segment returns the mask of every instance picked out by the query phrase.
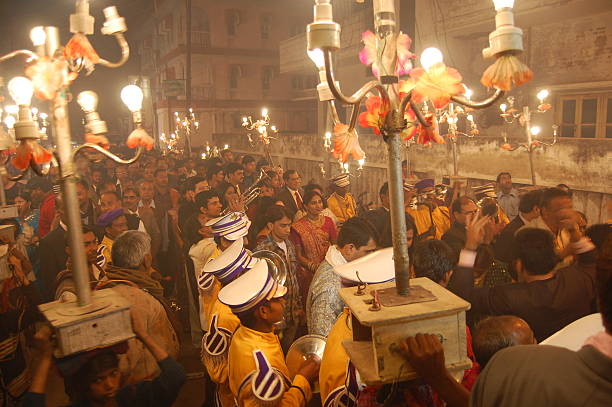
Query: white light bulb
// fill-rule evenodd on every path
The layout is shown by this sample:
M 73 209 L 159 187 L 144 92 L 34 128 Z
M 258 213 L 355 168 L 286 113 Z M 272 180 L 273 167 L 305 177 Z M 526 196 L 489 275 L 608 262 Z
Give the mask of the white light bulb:
M 13 78 L 9 81 L 7 86 L 10 94 L 13 99 L 17 105 L 30 105 L 31 99 L 34 91 L 32 82 L 27 78 L 18 76 Z
M 541 102 L 546 98 L 549 96 L 549 92 L 547 89 L 543 89 L 538 92 L 537 97 Z
M 327 140 L 331 140 L 331 136 L 332 138 L 331 132 L 327 132 L 325 133 L 325 137 Z
M 242 117 L 242 119 L 243 123 L 247 123 L 248 121 L 247 117 Z
M 268 115 L 268 110 L 267 108 L 263 108 L 261 112 L 261 113 L 263 117 L 267 117 Z
M 47 114 L 43 112 L 44 113 L 40 113 L 39 115 L 40 119 L 44 120 L 43 121 L 47 119 L 48 117 L 48 115 Z
M 5 111 L 6 113 L 11 115 L 15 115 L 18 113 L 19 109 L 17 105 L 8 105 L 6 106 L 5 107 Z
M 224 147 L 224 149 L 227 149 L 225 150 L 229 149 L 229 145 L 227 144 L 225 144 Z
M 365 163 L 365 159 L 363 158 L 361 159 L 359 159 L 358 162 L 359 166 L 362 167 L 363 167 Z
M 473 91 L 471 89 L 464 85 L 465 90 L 464 94 L 467 99 L 471 99 L 472 95 L 473 95 Z
M 4 123 L 8 129 L 12 129 L 16 121 L 16 119 L 13 115 L 9 115 L 5 117 L 4 122 Z
M 33 28 L 30 32 L 30 38 L 34 46 L 41 46 L 45 44 L 46 40 L 46 34 L 43 27 L 42 26 L 38 26 Z
M 274 124 L 272 127 L 271 125 L 271 130 L 274 132 L 278 131 L 277 130 L 276 126 Z
M 427 71 L 434 65 L 443 61 L 443 55 L 439 49 L 433 47 L 429 47 L 424 50 L 421 54 L 420 59 L 421 66 Z
M 324 54 L 322 50 L 318 48 L 311 50 L 307 50 L 307 53 L 310 59 L 311 59 L 318 69 L 323 69 L 325 65 L 324 60 Z
M 494 6 L 496 11 L 500 11 L 501 9 L 508 8 L 513 8 L 514 2 L 514 0 L 493 0 Z
M 77 98 L 77 102 L 83 111 L 87 113 L 96 111 L 98 103 L 98 97 L 96 93 L 92 91 L 84 91 L 79 94 Z
M 541 133 L 541 128 L 538 126 L 532 126 L 530 130 L 532 135 L 535 136 L 536 136 Z
M 501 104 L 500 105 L 500 110 L 505 113 L 507 109 L 507 104 L 503 103 Z
M 38 109 L 35 107 L 33 107 L 30 109 L 33 116 L 37 116 L 38 114 Z
M 471 122 L 475 121 L 474 120 L 473 116 L 474 115 L 471 114 L 467 115 L 467 120 Z
M 128 108 L 130 111 L 135 112 L 141 110 L 142 106 L 143 96 L 144 96 L 142 91 L 139 86 L 133 85 L 127 85 L 122 89 L 121 94 L 121 98 L 123 102 Z

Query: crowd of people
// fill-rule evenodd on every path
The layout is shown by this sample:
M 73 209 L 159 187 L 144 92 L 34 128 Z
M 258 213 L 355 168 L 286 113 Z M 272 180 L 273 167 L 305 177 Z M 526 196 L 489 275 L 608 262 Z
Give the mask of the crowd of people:
M 50 406 L 57 393 L 66 393 L 72 406 L 172 406 L 187 376 L 177 360 L 183 346 L 198 348 L 206 375 L 206 405 L 353 406 L 537 406 L 610 405 L 612 398 L 612 225 L 590 223 L 586 216 L 573 209 L 572 194 L 566 184 L 551 188 L 515 188 L 510 173 L 502 172 L 493 183 L 468 189 L 464 185 L 425 178 L 414 183 L 404 180 L 405 221 L 411 277 L 427 277 L 472 304 L 467 314 L 467 355 L 474 365 L 457 381 L 445 367 L 443 348 L 437 336 L 424 332 L 401 342 L 402 355 L 421 379 L 380 386 L 364 385 L 341 344 L 352 337 L 352 316 L 339 294 L 341 287 L 387 282 L 394 278 L 389 184 L 379 186 L 379 205 L 369 210 L 357 205 L 350 191 L 351 177 L 343 172 L 329 180 L 329 185 L 303 184 L 299 171 L 272 166 L 250 155 L 238 156 L 228 149 L 211 158 L 150 152 L 128 166 L 108 160 L 79 167 L 77 192 L 90 285 L 94 290 L 113 289 L 130 302 L 135 338 L 114 346 L 60 359 L 53 358 L 53 336 L 36 305 L 50 301 L 75 301 L 78 294 L 74 280 L 64 204 L 54 173 L 20 182 L 3 182 L 7 200 L 18 207 L 18 218 L 3 219 L 0 252 L 0 373 L 3 405 Z M 327 338 L 323 359 L 309 358 L 294 372 L 289 372 L 284 355 L 297 339 L 310 333 Z M 541 345 L 559 336 L 581 342 L 573 350 Z M 585 318 L 596 321 L 589 330 L 572 331 L 571 326 Z M 320 395 L 313 394 L 313 383 L 319 382 Z M 47 381 L 64 386 L 46 386 Z

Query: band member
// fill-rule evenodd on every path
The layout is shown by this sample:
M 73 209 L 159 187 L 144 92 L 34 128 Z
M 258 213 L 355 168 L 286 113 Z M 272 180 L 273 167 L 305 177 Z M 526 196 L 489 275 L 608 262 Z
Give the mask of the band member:
M 241 323 L 238 317 L 231 311 L 229 307 L 222 303 L 216 298 L 207 310 L 206 320 L 210 322 L 202 339 L 202 360 L 212 381 L 217 385 L 215 405 L 225 407 L 231 407 L 235 405 L 234 398 L 229 387 L 227 357 L 232 335 Z M 244 271 L 251 268 L 257 260 L 252 258 L 244 247 L 243 239 L 238 239 L 217 257 L 208 262 L 203 268 L 197 283 L 202 291 L 206 291 L 215 281 L 219 282 L 221 287 L 226 286 Z
M 416 194 L 417 197 L 416 204 L 411 206 L 406 206 L 406 212 L 411 215 L 415 222 L 417 230 L 417 240 L 433 239 L 438 235 L 433 217 L 433 212 L 435 208 L 434 197 L 434 179 L 423 179 L 415 184 Z M 407 200 L 406 205 L 411 201 Z
M 238 406 L 259 406 L 268 405 L 291 406 L 305 406 L 312 396 L 310 383 L 318 378 L 319 362 L 313 359 L 309 359 L 303 362 L 294 378 L 290 380 L 288 370 L 279 339 L 274 332 L 275 326 L 283 320 L 284 310 L 284 299 L 287 289 L 275 281 L 268 268 L 268 262 L 260 259 L 254 267 L 223 288 L 219 293 L 219 300 L 230 308 L 239 319 L 241 324 L 233 335 L 228 355 L 229 367 L 229 385 Z
M 337 319 L 328 336 L 319 374 L 319 380 L 322 403 L 324 407 L 352 407 L 357 406 L 357 400 L 360 396 L 360 392 L 364 387 L 359 381 L 359 376 L 342 345 L 343 341 L 353 339 L 351 312 L 346 307 Z M 386 248 L 370 254 L 357 260 L 335 268 L 334 272 L 341 278 L 345 286 L 357 285 L 361 283 L 374 284 L 394 280 L 393 255 L 393 248 Z
M 352 195 L 348 192 L 350 185 L 349 173 L 342 173 L 331 179 L 333 186 L 333 193 L 327 198 L 327 204 L 338 220 L 338 226 L 342 225 L 348 219 L 356 216 L 356 204 Z

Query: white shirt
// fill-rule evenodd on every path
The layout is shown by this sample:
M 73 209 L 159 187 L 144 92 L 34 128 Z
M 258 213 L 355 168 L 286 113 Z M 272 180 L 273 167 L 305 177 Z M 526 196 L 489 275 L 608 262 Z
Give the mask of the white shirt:
M 299 195 L 299 200 L 303 203 L 301 195 L 300 195 L 298 190 L 294 190 L 288 187 L 286 188 L 289 190 L 292 195 L 297 208 L 300 209 L 301 209 L 299 204 L 298 197 Z

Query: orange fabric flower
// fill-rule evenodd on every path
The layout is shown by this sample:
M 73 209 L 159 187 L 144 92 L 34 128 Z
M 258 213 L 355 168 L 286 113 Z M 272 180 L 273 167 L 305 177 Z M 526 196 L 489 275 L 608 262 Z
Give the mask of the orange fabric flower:
M 15 155 L 12 160 L 12 163 L 15 168 L 21 170 L 25 170 L 30 164 L 32 160 L 37 164 L 45 163 L 51 161 L 52 157 L 51 153 L 42 147 L 39 143 L 32 139 L 23 139 L 17 147 Z
M 511 90 L 513 83 L 516 87 L 529 81 L 533 78 L 533 72 L 514 55 L 504 55 L 496 59 L 495 63 L 488 67 L 483 74 L 481 79 L 481 83 L 488 88 L 495 88 L 506 91 Z
M 68 73 L 66 60 L 58 59 L 52 60 L 47 57 L 43 57 L 38 59 L 35 63 L 27 67 L 25 71 L 26 75 L 32 80 L 35 94 L 38 98 L 45 100 L 52 100 L 56 95 L 58 90 L 65 86 L 69 85 L 71 81 L 75 79 L 78 74 L 72 73 Z
M 97 53 L 85 35 L 76 32 L 66 45 L 64 49 L 64 56 L 69 60 L 75 61 L 82 58 L 84 66 L 89 73 L 94 70 L 94 65 L 98 63 L 100 59 L 99 55 Z
M 451 96 L 462 94 L 464 92 L 464 88 L 461 75 L 456 69 L 448 67 L 443 63 L 436 63 L 427 72 L 422 68 L 416 68 L 412 70 L 410 79 L 403 82 L 399 90 L 403 92 L 413 91 L 413 101 L 419 103 L 427 99 L 431 100 L 434 106 L 439 109 L 444 107 L 449 103 Z
M 349 130 L 349 126 L 343 123 L 339 123 L 334 126 L 333 133 L 334 149 L 332 153 L 334 157 L 342 162 L 346 162 L 350 154 L 354 160 L 359 160 L 365 158 L 365 153 L 360 146 L 356 129 Z
M 389 107 L 380 96 L 371 95 L 366 100 L 366 111 L 361 113 L 358 118 L 360 126 L 367 128 L 372 128 L 376 135 L 381 135 L 380 129 L 383 127 L 385 118 L 389 111 Z
M 412 43 L 412 39 L 406 34 L 399 32 L 396 38 L 396 53 L 397 57 L 394 73 L 385 73 L 388 75 L 406 75 L 411 71 L 412 67 L 411 59 L 417 57 L 409 49 Z M 380 67 L 379 58 L 376 41 L 376 34 L 369 30 L 362 33 L 362 41 L 365 47 L 359 52 L 359 57 L 362 64 L 372 66 L 372 72 L 375 77 L 380 77 L 381 65 Z
M 86 143 L 89 143 L 98 145 L 103 148 L 108 150 L 110 147 L 110 143 L 106 136 L 95 135 L 90 133 L 86 133 L 84 137 Z
M 151 138 L 145 130 L 141 128 L 137 128 L 131 132 L 127 139 L 126 144 L 129 148 L 135 148 L 140 146 L 144 147 L 148 150 L 152 149 L 155 143 L 153 138 Z
M 419 123 L 416 130 L 417 136 L 416 142 L 420 144 L 427 145 L 432 143 L 441 144 L 445 144 L 444 138 L 440 135 L 438 123 L 433 113 L 429 112 L 424 114 L 425 121 L 428 123 L 429 127 L 426 127 Z

